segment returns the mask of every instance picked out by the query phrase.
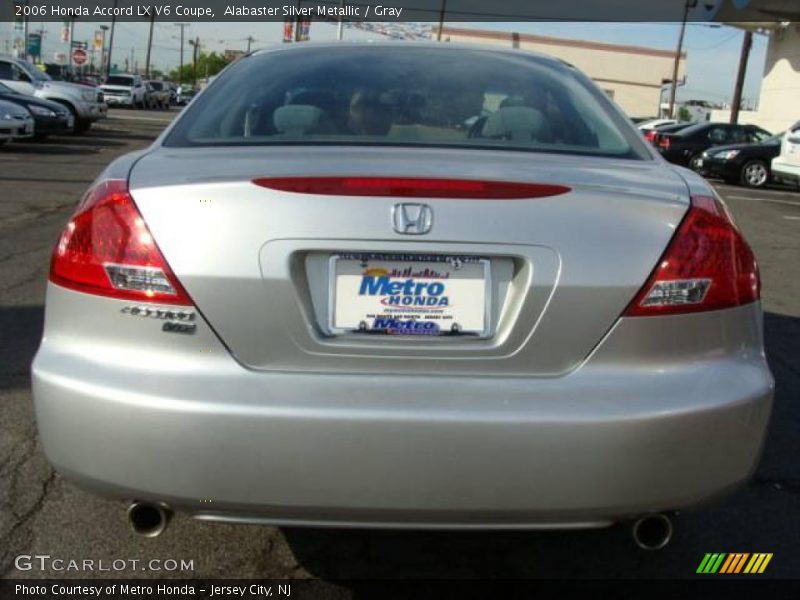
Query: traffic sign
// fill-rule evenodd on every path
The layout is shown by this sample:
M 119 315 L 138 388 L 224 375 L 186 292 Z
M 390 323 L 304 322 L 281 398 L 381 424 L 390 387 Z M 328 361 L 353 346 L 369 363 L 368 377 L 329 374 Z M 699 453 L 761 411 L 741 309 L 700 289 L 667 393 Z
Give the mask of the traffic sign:
M 75 48 L 72 52 L 72 57 L 73 63 L 80 66 L 87 62 L 87 54 L 85 50 L 79 48 Z

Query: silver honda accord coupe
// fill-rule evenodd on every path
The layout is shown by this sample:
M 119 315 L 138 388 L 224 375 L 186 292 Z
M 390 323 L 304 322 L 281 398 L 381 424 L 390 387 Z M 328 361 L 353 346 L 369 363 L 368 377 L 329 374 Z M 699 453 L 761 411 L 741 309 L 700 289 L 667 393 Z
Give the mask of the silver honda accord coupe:
M 672 528 L 664 515 L 724 493 L 747 481 L 758 461 L 771 409 L 774 383 L 764 358 L 759 274 L 754 255 L 718 195 L 701 177 L 663 161 L 601 90 L 568 63 L 516 50 L 451 44 L 320 44 L 255 52 L 226 68 L 148 149 L 115 160 L 86 193 L 54 248 L 48 284 L 44 336 L 32 368 L 36 413 L 43 447 L 63 476 L 98 493 L 130 500 L 129 514 L 135 531 L 156 536 L 175 509 L 205 520 L 254 523 L 425 528 L 589 528 L 631 519 L 646 547 L 664 545 Z

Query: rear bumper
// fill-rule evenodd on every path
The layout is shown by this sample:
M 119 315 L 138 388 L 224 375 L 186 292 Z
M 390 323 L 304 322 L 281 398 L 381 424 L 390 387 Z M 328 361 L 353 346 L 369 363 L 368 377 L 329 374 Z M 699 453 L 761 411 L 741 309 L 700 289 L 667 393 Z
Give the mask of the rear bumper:
M 55 134 L 69 131 L 68 119 L 64 117 L 50 118 L 44 117 L 35 119 L 35 132 L 38 134 Z
M 691 155 L 685 150 L 673 149 L 665 150 L 657 146 L 657 149 L 663 158 L 669 162 L 675 164 L 682 166 L 687 166 Z
M 46 454 L 60 472 L 77 483 L 105 495 L 163 502 L 201 518 L 254 522 L 419 527 L 506 528 L 595 526 L 648 512 L 681 508 L 711 498 L 747 480 L 757 464 L 771 409 L 773 381 L 760 352 L 747 350 L 739 335 L 729 335 L 734 354 L 721 347 L 704 358 L 677 361 L 682 349 L 666 342 L 660 365 L 654 366 L 637 340 L 680 329 L 685 337 L 694 335 L 693 316 L 653 318 L 642 332 L 642 320 L 622 319 L 588 360 L 569 375 L 554 378 L 429 376 L 256 372 L 243 368 L 200 329 L 199 348 L 167 359 L 128 347 L 77 346 L 59 335 L 46 335 L 33 366 L 33 387 L 39 432 Z M 756 305 L 718 312 L 720 328 L 755 321 Z M 760 330 L 744 327 L 742 335 L 758 346 Z M 639 356 L 621 365 L 620 356 L 629 351 Z
M 701 174 L 708 177 L 717 177 L 729 180 L 735 179 L 738 180 L 741 174 L 741 165 L 731 161 L 726 161 L 710 158 L 703 158 L 703 164 L 701 170 Z
M 87 115 L 83 115 L 83 119 L 84 118 L 89 121 L 95 121 L 105 119 L 107 116 L 108 105 L 104 102 L 102 103 L 90 103 Z
M 111 106 L 115 106 L 119 105 L 124 106 L 132 106 L 134 103 L 132 96 L 113 96 L 106 93 L 105 98 L 106 103 Z
M 14 123 L 14 125 L 10 127 L 4 123 L 0 124 L 0 140 L 21 140 L 30 138 L 34 135 L 35 131 L 34 121 L 32 120 L 28 123 Z

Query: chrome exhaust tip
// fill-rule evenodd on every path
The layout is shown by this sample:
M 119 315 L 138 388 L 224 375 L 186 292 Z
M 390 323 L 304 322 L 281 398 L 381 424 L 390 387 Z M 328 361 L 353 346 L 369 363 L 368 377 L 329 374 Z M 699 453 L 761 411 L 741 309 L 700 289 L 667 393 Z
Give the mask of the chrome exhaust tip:
M 159 536 L 165 530 L 172 515 L 171 511 L 166 507 L 162 505 L 144 502 L 134 501 L 129 506 L 127 510 L 127 514 L 130 525 L 135 534 L 145 537 L 152 538 Z
M 673 528 L 671 519 L 665 514 L 660 513 L 645 516 L 635 521 L 632 530 L 633 538 L 637 546 L 645 550 L 658 550 L 664 548 L 671 540 L 673 533 Z

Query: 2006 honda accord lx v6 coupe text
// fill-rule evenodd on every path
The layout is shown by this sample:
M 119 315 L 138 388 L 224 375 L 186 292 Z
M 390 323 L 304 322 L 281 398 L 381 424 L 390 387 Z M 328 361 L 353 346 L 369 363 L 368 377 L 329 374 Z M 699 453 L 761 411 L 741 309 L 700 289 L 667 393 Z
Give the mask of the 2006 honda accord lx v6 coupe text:
M 225 69 L 150 148 L 112 162 L 83 198 L 54 249 L 48 286 L 44 337 L 32 368 L 36 413 L 45 452 L 63 476 L 103 494 L 130 499 L 132 524 L 140 533 L 160 533 L 168 510 L 183 510 L 201 519 L 263 523 L 476 528 L 592 527 L 678 509 L 727 491 L 748 479 L 758 460 L 771 408 L 773 384 L 763 353 L 759 275 L 753 254 L 718 196 L 700 176 L 661 160 L 602 91 L 567 63 L 514 50 L 399 43 L 383 45 L 319 45 L 255 52 Z

